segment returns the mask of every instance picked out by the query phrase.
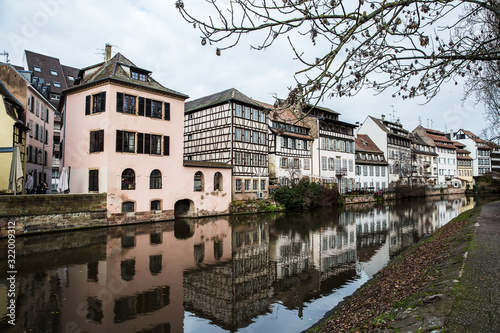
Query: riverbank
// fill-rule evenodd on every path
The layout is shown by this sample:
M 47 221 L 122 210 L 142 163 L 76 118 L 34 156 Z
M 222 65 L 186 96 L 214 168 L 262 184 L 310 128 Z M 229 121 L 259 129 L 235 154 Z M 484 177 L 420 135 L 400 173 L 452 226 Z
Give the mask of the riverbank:
M 500 233 L 500 201 L 464 212 L 433 234 L 402 253 L 370 281 L 353 295 L 326 315 L 324 319 L 306 332 L 421 332 L 429 331 L 444 332 L 500 332 L 500 287 L 498 283 L 500 279 L 499 245 Z

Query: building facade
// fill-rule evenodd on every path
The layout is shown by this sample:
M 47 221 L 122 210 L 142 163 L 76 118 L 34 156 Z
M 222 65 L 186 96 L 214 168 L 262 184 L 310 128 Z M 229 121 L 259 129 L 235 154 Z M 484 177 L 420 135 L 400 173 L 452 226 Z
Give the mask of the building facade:
M 481 176 L 491 171 L 491 158 L 490 156 L 491 150 L 486 141 L 480 138 L 471 132 L 465 129 L 461 129 L 455 133 L 450 133 L 449 136 L 451 140 L 457 141 L 466 145 L 466 150 L 470 151 L 470 156 L 472 159 L 473 173 L 473 177 Z
M 193 216 L 210 215 L 227 211 L 230 200 L 230 186 L 231 169 L 222 163 L 201 163 L 183 162 L 182 146 L 184 101 L 188 96 L 164 87 L 151 77 L 151 72 L 136 66 L 119 52 L 113 58 L 81 70 L 74 87 L 65 90 L 61 106 L 64 112 L 62 167 L 66 167 L 70 174 L 69 182 L 71 193 L 107 193 L 107 208 L 112 217 L 122 222 L 157 219 L 169 219 L 175 216 Z
M 367 134 L 373 141 L 378 148 L 383 151 L 389 164 L 388 166 L 389 174 L 389 187 L 393 187 L 398 182 L 407 184 L 412 175 L 411 160 L 411 139 L 408 131 L 404 129 L 402 125 L 399 121 L 393 122 L 386 120 L 383 114 L 380 119 L 368 116 L 358 130 L 358 134 Z
M 427 143 L 416 133 L 412 133 L 411 136 L 412 140 L 411 144 L 412 148 L 412 184 L 419 185 L 433 185 L 437 184 L 438 171 L 436 147 Z
M 23 104 L 17 98 L 12 95 L 0 78 L 0 168 L 0 193 L 5 193 L 9 191 L 9 186 L 10 170 L 15 146 L 19 147 L 22 169 L 24 175 L 25 171 L 26 154 L 25 156 L 26 146 L 26 139 L 28 128 L 25 124 L 25 120 L 26 116 Z M 24 181 L 15 188 L 15 193 L 23 193 Z
M 434 146 L 438 155 L 438 166 L 437 164 L 438 171 L 437 184 L 441 186 L 450 186 L 455 184 L 457 180 L 455 179 L 457 174 L 457 154 L 456 152 L 457 148 L 450 139 L 448 139 L 445 133 L 437 130 L 425 128 L 420 125 L 412 131 L 413 133 L 417 133 L 424 141 L 432 146 Z
M 457 147 L 457 178 L 460 182 L 460 187 L 466 189 L 472 189 L 473 183 L 473 174 L 472 159 L 470 156 L 470 151 L 466 150 L 466 145 L 456 141 L 452 143 Z
M 268 127 L 265 113 L 262 105 L 246 96 L 237 90 L 233 88 L 221 92 L 187 102 L 185 106 L 184 125 L 184 158 L 189 161 L 202 161 L 226 163 L 233 167 L 232 182 L 232 196 L 233 200 L 259 199 L 268 197 L 268 181 L 269 177 L 268 160 Z
M 29 128 L 29 134 L 26 139 L 26 163 L 25 176 L 32 175 L 34 187 L 44 183 L 50 184 L 52 177 L 53 135 L 54 115 L 56 111 L 55 107 L 49 102 L 50 94 L 50 88 L 42 82 L 30 72 L 26 71 L 19 71 L 9 64 L 0 65 L 0 77 L 11 92 L 19 101 L 22 101 L 26 111 L 26 124 Z
M 290 109 L 276 110 L 272 105 L 261 103 L 268 111 L 277 116 L 268 117 L 269 133 L 269 165 L 270 183 L 284 185 L 290 185 L 303 178 L 310 178 L 312 173 L 311 160 L 312 156 L 311 153 L 313 138 L 310 134 L 310 126 L 305 122 Z
M 61 64 L 59 59 L 54 57 L 25 50 L 23 58 L 23 65 L 25 70 L 31 72 L 33 76 L 38 78 L 38 82 L 43 83 L 48 89 L 47 95 L 51 104 L 55 106 L 56 110 L 51 121 L 53 125 L 52 139 L 53 143 L 52 162 L 52 178 L 49 185 L 52 191 L 56 191 L 59 183 L 60 153 L 60 146 L 62 121 L 60 113 L 57 111 L 63 90 L 73 86 L 78 73 L 79 69 Z
M 358 134 L 355 143 L 355 148 L 356 156 L 355 165 L 356 183 L 355 188 L 359 190 L 372 191 L 379 191 L 387 188 L 388 184 L 388 173 L 387 169 L 388 163 L 385 158 L 384 154 L 366 134 Z
M 308 121 L 311 125 L 314 138 L 312 149 L 312 178 L 326 184 L 336 183 L 341 193 L 345 193 L 353 189 L 355 184 L 355 172 L 354 168 L 355 156 L 355 131 L 356 125 L 338 120 L 340 114 L 328 108 L 316 106 L 309 106 L 301 111 L 307 115 Z

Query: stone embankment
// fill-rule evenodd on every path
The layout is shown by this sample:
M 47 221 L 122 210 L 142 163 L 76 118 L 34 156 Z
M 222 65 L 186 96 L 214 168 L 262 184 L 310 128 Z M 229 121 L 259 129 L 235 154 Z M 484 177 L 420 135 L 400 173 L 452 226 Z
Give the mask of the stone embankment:
M 352 296 L 337 307 L 321 322 L 310 328 L 307 332 L 500 332 L 500 263 L 500 202 L 495 202 L 469 211 L 462 214 L 430 236 L 404 252 Z

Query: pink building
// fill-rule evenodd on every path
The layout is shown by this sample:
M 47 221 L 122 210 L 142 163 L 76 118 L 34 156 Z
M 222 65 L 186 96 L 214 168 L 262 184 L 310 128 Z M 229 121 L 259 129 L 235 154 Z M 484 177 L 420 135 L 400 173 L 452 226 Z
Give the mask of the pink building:
M 184 102 L 189 96 L 164 87 L 152 78 L 150 71 L 137 67 L 120 53 L 111 58 L 111 47 L 107 46 L 106 61 L 80 70 L 75 86 L 64 91 L 60 107 L 63 113 L 64 127 L 62 131 L 63 151 L 61 166 L 66 168 L 70 173 L 69 188 L 71 193 L 107 193 L 107 207 L 110 220 L 117 223 L 169 219 L 179 216 L 203 216 L 226 213 L 231 199 L 231 167 L 225 164 L 183 161 L 183 128 Z

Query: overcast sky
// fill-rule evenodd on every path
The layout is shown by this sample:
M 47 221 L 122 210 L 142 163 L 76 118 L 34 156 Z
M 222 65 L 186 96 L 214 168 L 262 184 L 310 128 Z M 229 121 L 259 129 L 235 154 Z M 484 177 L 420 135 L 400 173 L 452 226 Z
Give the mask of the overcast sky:
M 292 51 L 284 39 L 264 51 L 250 50 L 251 35 L 244 39 L 237 47 L 225 51 L 218 57 L 213 46 L 201 46 L 200 33 L 182 19 L 175 7 L 175 0 L 105 0 L 70 1 L 66 0 L 0 0 L 0 52 L 8 51 L 10 63 L 22 66 L 23 51 L 28 50 L 59 58 L 64 65 L 81 68 L 103 61 L 103 50 L 106 43 L 113 45 L 113 52 L 120 52 L 139 67 L 151 70 L 155 79 L 168 88 L 184 93 L 195 99 L 233 87 L 250 97 L 272 104 L 275 96 L 282 98 L 286 97 L 288 88 L 294 84 L 293 73 L 301 68 L 293 58 Z M 363 122 L 368 115 L 379 117 L 382 113 L 391 120 L 399 118 L 405 128 L 410 131 L 419 125 L 419 117 L 422 125 L 443 131 L 457 130 L 464 127 L 479 135 L 484 126 L 482 105 L 475 106 L 472 98 L 462 106 L 463 87 L 450 84 L 442 87 L 440 94 L 430 103 L 423 105 L 424 99 L 403 100 L 391 97 L 392 92 L 375 96 L 373 90 L 364 90 L 355 97 L 347 98 L 326 99 L 320 104 L 341 113 L 340 120 L 353 123 Z M 197 1 L 184 1 L 189 5 L 194 5 Z M 5 57 L 0 57 L 0 61 L 5 61 Z

